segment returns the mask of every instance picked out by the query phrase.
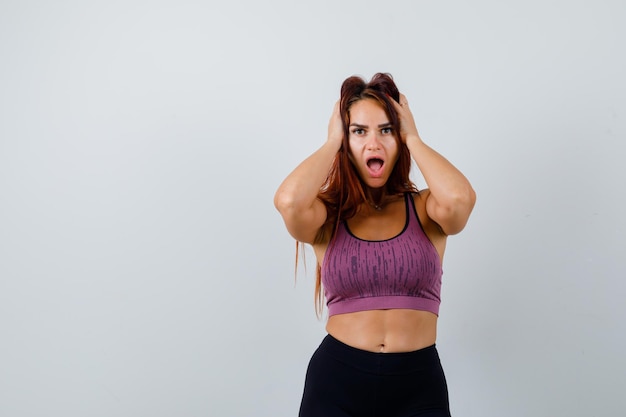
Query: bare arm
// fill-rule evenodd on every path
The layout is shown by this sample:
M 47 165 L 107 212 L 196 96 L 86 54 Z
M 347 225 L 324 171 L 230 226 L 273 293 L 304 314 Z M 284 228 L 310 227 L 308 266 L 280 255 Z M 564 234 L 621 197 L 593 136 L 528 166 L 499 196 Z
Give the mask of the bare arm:
M 468 220 L 475 203 L 476 197 L 474 190 L 465 176 L 445 158 L 423 142 L 419 135 L 405 96 L 401 94 L 400 101 L 403 105 L 394 104 L 400 117 L 401 125 L 401 137 L 407 146 L 426 182 L 430 191 L 426 203 L 426 210 L 429 218 L 436 222 L 446 235 L 452 235 L 462 231 Z
M 327 141 L 316 151 L 295 168 L 280 185 L 274 197 L 274 203 L 281 215 L 290 234 L 298 241 L 312 244 L 319 230 L 326 220 L 327 216 L 326 208 L 322 202 L 317 198 L 320 188 L 326 179 L 334 159 L 341 146 L 343 137 L 343 127 L 339 111 L 339 105 L 337 101 L 329 123 Z

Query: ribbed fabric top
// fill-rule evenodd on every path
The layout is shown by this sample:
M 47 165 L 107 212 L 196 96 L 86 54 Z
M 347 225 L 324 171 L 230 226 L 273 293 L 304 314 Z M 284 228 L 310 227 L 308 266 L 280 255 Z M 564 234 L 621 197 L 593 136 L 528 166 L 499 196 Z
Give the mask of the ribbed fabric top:
M 439 311 L 442 272 L 441 261 L 435 248 L 424 232 L 416 212 L 412 195 L 405 193 L 406 220 L 404 229 L 396 236 L 390 239 L 381 241 L 369 241 L 358 238 L 351 233 L 345 221 L 341 223 L 335 235 L 329 244 L 322 265 L 322 281 L 329 312 L 329 316 L 346 313 L 368 310 L 401 308 L 428 311 L 438 315 Z

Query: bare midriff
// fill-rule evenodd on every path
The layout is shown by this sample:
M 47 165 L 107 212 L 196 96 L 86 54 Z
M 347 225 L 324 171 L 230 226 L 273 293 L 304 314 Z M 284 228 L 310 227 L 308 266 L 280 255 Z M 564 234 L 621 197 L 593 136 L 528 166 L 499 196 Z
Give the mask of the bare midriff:
M 331 336 L 348 345 L 365 351 L 386 353 L 399 352 L 410 352 L 431 346 L 436 342 L 437 324 L 437 315 L 430 312 L 406 309 L 390 309 L 388 310 L 375 310 L 333 315 L 328 319 L 326 330 Z

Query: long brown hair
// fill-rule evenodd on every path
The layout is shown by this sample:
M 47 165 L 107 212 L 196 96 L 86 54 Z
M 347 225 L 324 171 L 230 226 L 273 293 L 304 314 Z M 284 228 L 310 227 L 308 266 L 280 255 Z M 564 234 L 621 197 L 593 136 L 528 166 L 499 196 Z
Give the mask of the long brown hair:
M 388 180 L 385 185 L 385 195 L 396 195 L 407 192 L 416 192 L 417 188 L 409 177 L 411 165 L 411 157 L 408 149 L 399 136 L 400 126 L 398 115 L 391 100 L 399 101 L 399 91 L 395 84 L 391 75 L 387 73 L 376 73 L 368 83 L 362 77 L 352 76 L 346 79 L 341 86 L 340 111 L 344 129 L 343 144 L 335 157 L 328 175 L 320 190 L 318 197 L 325 205 L 327 210 L 327 218 L 325 224 L 321 227 L 316 240 L 330 242 L 341 222 L 351 218 L 356 214 L 359 207 L 367 201 L 364 185 L 349 157 L 349 140 L 350 109 L 353 104 L 364 99 L 372 99 L 379 103 L 388 117 L 398 145 L 398 158 Z M 318 262 L 316 270 L 315 301 L 316 311 L 319 317 L 323 308 L 323 299 L 321 279 L 321 267 Z

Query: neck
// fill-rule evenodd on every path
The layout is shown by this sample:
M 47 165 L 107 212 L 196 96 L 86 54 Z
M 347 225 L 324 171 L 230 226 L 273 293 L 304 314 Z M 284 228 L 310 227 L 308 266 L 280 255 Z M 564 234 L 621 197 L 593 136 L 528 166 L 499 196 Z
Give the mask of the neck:
M 367 201 L 371 207 L 378 211 L 382 210 L 384 206 L 386 198 L 386 194 L 383 188 L 378 188 L 376 189 L 369 189 L 366 194 Z

